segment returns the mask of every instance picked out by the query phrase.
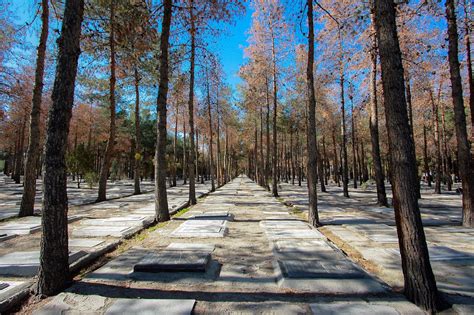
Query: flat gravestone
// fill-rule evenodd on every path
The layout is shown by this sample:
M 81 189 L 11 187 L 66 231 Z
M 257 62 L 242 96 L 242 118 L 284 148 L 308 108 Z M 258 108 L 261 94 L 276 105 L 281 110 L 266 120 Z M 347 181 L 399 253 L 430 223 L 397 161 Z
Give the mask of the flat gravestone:
M 192 311 L 196 300 L 161 299 L 117 299 L 105 313 L 105 315 L 133 314 L 138 315 L 154 315 L 158 314 L 177 315 L 190 315 Z
M 102 226 L 104 227 L 96 226 L 81 226 L 72 231 L 72 236 L 77 237 L 105 237 L 109 236 L 114 237 L 125 237 L 129 234 L 133 233 L 133 228 L 126 226 Z
M 381 243 L 398 243 L 398 237 L 392 235 L 382 234 L 373 234 L 369 236 L 369 238 L 370 240 Z
M 337 261 L 304 260 L 278 260 L 283 276 L 288 278 L 307 279 L 345 279 L 364 278 L 366 275 L 358 269 L 351 263 L 343 260 Z
M 96 247 L 104 243 L 104 240 L 98 239 L 90 239 L 82 238 L 84 239 L 79 238 L 77 239 L 69 239 L 69 247 L 74 247 L 89 248 Z
M 16 252 L 4 255 L 0 257 L 0 275 L 20 276 L 21 277 L 25 276 L 27 277 L 36 275 L 40 264 L 39 260 L 40 256 L 40 251 L 26 251 L 24 252 Z M 78 260 L 84 256 L 88 254 L 83 251 L 74 251 L 69 253 L 69 264 L 71 264 Z
M 134 271 L 139 272 L 205 272 L 211 257 L 210 253 L 195 251 L 185 251 L 165 250 L 159 253 L 152 253 L 147 255 L 138 263 L 134 267 Z
M 397 315 L 401 314 L 393 307 L 387 305 L 375 304 L 371 304 L 364 302 L 343 301 L 345 302 L 319 303 L 310 305 L 311 310 L 313 314 L 336 315 L 342 314 L 347 315 L 372 314 L 383 315 Z
M 211 237 L 224 237 L 226 232 L 225 226 L 212 225 L 210 226 L 194 226 L 182 225 L 172 232 L 171 235 L 173 237 L 200 237 L 204 238 Z
M 25 235 L 38 231 L 42 228 L 40 224 L 32 223 L 23 223 L 25 224 L 17 223 L 9 223 L 4 225 L 0 226 L 0 234 L 8 234 Z
M 187 251 L 201 251 L 210 253 L 214 251 L 215 247 L 213 244 L 207 244 L 187 243 L 170 243 L 166 248 L 166 250 Z
M 209 211 L 211 212 L 207 212 L 195 215 L 194 218 L 199 219 L 225 219 L 229 217 L 230 217 L 229 212 L 227 211 Z
M 10 285 L 7 283 L 0 283 L 0 291 L 1 291 L 9 287 Z
M 266 232 L 269 238 L 272 239 L 320 239 L 325 238 L 324 235 L 319 232 L 320 231 L 310 229 L 306 230 L 292 229 L 279 230 L 271 229 L 267 229 Z
M 191 219 L 180 225 L 183 226 L 221 226 L 225 225 L 226 221 L 225 220 L 215 219 L 217 220 L 207 219 Z

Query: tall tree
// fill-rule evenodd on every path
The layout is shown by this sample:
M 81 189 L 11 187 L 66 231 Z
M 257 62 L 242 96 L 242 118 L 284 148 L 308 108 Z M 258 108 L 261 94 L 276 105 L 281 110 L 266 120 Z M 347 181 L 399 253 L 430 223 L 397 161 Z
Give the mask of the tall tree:
M 159 78 L 159 87 L 157 101 L 158 120 L 157 125 L 158 134 L 157 136 L 155 174 L 155 202 L 156 220 L 160 222 L 167 221 L 170 219 L 168 206 L 166 186 L 166 167 L 167 121 L 167 103 L 169 76 L 169 63 L 168 59 L 169 41 L 172 13 L 172 0 L 164 0 L 163 8 L 164 12 L 161 28 L 162 28 L 160 39 Z
M 311 225 L 316 227 L 320 225 L 317 204 L 317 173 L 316 132 L 316 100 L 314 86 L 314 33 L 313 10 L 313 0 L 307 0 L 308 9 L 307 9 L 308 31 L 308 49 L 306 74 L 307 78 L 308 108 L 307 144 L 307 155 L 308 153 L 307 164 L 308 179 L 309 211 L 308 220 Z
M 448 53 L 451 87 L 451 93 L 454 110 L 454 114 L 456 134 L 459 171 L 462 182 L 463 218 L 463 225 L 471 228 L 474 224 L 473 214 L 474 212 L 474 178 L 473 163 L 468 140 L 466 124 L 466 117 L 464 109 L 462 84 L 458 56 L 458 37 L 457 24 L 454 0 L 446 0 L 446 16 L 448 24 L 448 38 L 449 46 Z
M 385 188 L 383 171 L 381 159 L 379 138 L 378 117 L 377 81 L 377 43 L 375 31 L 375 13 L 374 0 L 370 0 L 370 5 L 371 29 L 372 31 L 370 53 L 371 66 L 370 73 L 370 110 L 369 125 L 371 140 L 372 152 L 371 150 L 374 167 L 377 196 L 377 203 L 381 206 L 388 206 Z
M 41 17 L 42 25 L 40 39 L 37 54 L 35 78 L 35 84 L 33 94 L 30 121 L 29 141 L 25 167 L 25 174 L 24 187 L 19 215 L 21 217 L 34 215 L 34 206 L 36 191 L 36 177 L 39 154 L 40 126 L 39 127 L 43 87 L 43 80 L 45 65 L 45 59 L 49 25 L 49 7 L 48 0 L 42 0 L 42 12 Z
M 414 145 L 410 134 L 405 93 L 404 77 L 401 54 L 397 31 L 395 5 L 393 0 L 375 0 L 375 22 L 381 65 L 386 121 L 389 140 L 389 149 L 391 160 L 391 170 L 393 194 L 393 202 L 401 255 L 405 294 L 410 301 L 430 312 L 435 312 L 441 307 L 435 279 L 432 271 L 416 193 L 417 172 Z
M 58 40 L 58 54 L 55 79 L 52 94 L 52 105 L 48 114 L 47 137 L 45 148 L 45 168 L 44 183 L 40 261 L 38 280 L 37 294 L 41 296 L 49 296 L 61 291 L 70 279 L 69 267 L 67 214 L 68 210 L 66 161 L 65 160 L 69 127 L 74 99 L 75 80 L 77 71 L 78 58 L 80 54 L 80 39 L 84 5 L 84 0 L 66 0 L 61 34 Z
M 107 181 L 114 151 L 116 134 L 116 100 L 115 96 L 116 78 L 116 54 L 115 31 L 115 8 L 116 6 L 115 1 L 111 0 L 109 6 L 110 11 L 109 22 L 109 42 L 108 42 L 110 54 L 110 65 L 109 88 L 109 105 L 110 117 L 109 132 L 106 149 L 105 150 L 104 156 L 100 170 L 98 196 L 97 200 L 98 202 L 106 200 Z

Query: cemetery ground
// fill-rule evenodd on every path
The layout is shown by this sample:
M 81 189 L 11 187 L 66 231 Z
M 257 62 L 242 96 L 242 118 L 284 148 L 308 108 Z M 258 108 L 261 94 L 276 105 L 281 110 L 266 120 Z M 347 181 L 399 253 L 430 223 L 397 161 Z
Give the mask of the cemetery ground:
M 21 313 L 58 314 L 69 312 L 104 314 L 227 314 L 424 314 L 417 307 L 407 301 L 401 293 L 403 282 L 393 213 L 393 209 L 376 207 L 375 187 L 369 186 L 350 190 L 351 199 L 343 198 L 341 189 L 330 185 L 327 193 L 319 193 L 319 210 L 323 227 L 316 229 L 306 224 L 307 190 L 304 183 L 300 186 L 280 183 L 280 199 L 276 199 L 245 176 L 241 176 L 199 200 L 198 204 L 174 217 L 171 221 L 153 226 L 123 243 L 121 247 L 104 257 L 106 247 L 115 245 L 151 224 L 154 208 L 152 193 L 119 198 L 102 203 L 71 207 L 70 246 L 72 267 L 89 255 L 89 262 L 84 264 L 70 287 L 60 295 L 40 301 L 32 300 L 13 310 Z M 420 204 L 432 263 L 439 288 L 453 305 L 445 314 L 474 314 L 474 259 L 473 230 L 460 227 L 461 213 L 460 195 L 451 192 L 435 195 L 425 187 Z M 2 300 L 8 299 L 7 292 L 33 281 L 37 268 L 37 255 L 40 233 L 29 228 L 29 234 L 16 236 L 0 242 L 0 282 L 9 285 L 0 292 Z M 178 209 L 187 202 L 187 187 L 182 185 L 168 189 L 170 208 Z M 210 189 L 207 185 L 197 185 L 198 195 L 204 195 Z M 0 225 L 27 224 L 19 219 L 10 219 Z

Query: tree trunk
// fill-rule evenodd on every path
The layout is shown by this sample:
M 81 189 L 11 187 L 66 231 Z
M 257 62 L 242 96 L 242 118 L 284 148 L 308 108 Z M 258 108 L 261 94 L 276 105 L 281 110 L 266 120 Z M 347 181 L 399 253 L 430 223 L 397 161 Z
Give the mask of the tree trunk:
M 47 134 L 45 148 L 45 169 L 43 199 L 42 228 L 40 258 L 40 264 L 38 274 L 38 286 L 36 292 L 39 296 L 51 296 L 61 291 L 70 279 L 68 249 L 68 225 L 67 214 L 68 210 L 67 187 L 67 173 L 65 157 L 74 96 L 75 81 L 77 70 L 78 59 L 80 52 L 80 38 L 84 4 L 84 0 L 66 0 L 61 34 L 58 40 L 58 54 L 55 79 L 52 94 L 52 103 L 48 116 Z
M 424 142 L 423 152 L 424 170 L 428 187 L 431 187 L 431 175 L 429 165 L 429 161 L 427 149 L 427 137 L 426 133 L 427 133 L 425 124 L 424 126 L 423 124 L 423 144 Z
M 343 196 L 349 198 L 348 185 L 348 167 L 347 146 L 346 135 L 345 114 L 344 81 L 344 71 L 343 64 L 342 47 L 341 38 L 339 38 L 340 44 L 339 42 L 340 48 L 340 85 L 341 107 L 341 126 L 342 148 L 342 157 L 341 161 L 342 167 L 343 194 Z
M 209 120 L 209 133 L 210 135 L 209 139 L 209 144 L 210 166 L 211 188 L 211 192 L 215 192 L 214 168 L 213 146 L 213 136 L 212 115 L 211 103 L 210 92 L 210 88 L 209 77 L 207 77 L 206 88 L 207 86 L 207 105 Z M 207 67 L 206 70 L 206 74 L 208 75 L 207 71 Z
M 434 194 L 441 194 L 441 155 L 440 144 L 439 127 L 438 108 L 438 104 L 436 104 L 434 99 L 432 87 L 429 91 L 432 108 L 434 134 L 436 165 L 435 187 Z M 441 91 L 441 86 L 440 89 Z
M 140 120 L 140 104 L 139 83 L 139 79 L 140 81 L 138 70 L 136 65 L 134 71 L 135 89 L 135 93 L 136 97 L 135 98 L 135 154 L 133 158 L 134 162 L 134 194 L 141 194 L 140 185 L 140 164 L 142 156 L 141 147 L 141 143 Z
M 167 133 L 167 103 L 169 76 L 168 54 L 170 30 L 172 14 L 172 0 L 163 0 L 164 11 L 162 23 L 162 30 L 160 38 L 160 56 L 159 60 L 160 64 L 159 69 L 159 87 L 157 101 L 157 111 L 158 115 L 157 130 L 158 131 L 156 149 L 155 155 L 156 159 L 155 166 L 155 206 L 156 220 L 161 223 L 170 219 L 167 196 L 166 185 L 166 155 Z
M 416 183 L 417 179 L 415 151 L 413 142 L 410 136 L 410 127 L 408 123 L 408 119 L 402 63 L 397 31 L 395 12 L 395 6 L 393 0 L 376 0 L 375 7 L 376 30 L 381 63 L 383 88 L 385 101 L 385 113 L 389 142 L 389 149 L 391 160 L 391 170 L 393 193 L 393 199 L 405 286 L 405 294 L 408 299 L 420 307 L 430 312 L 436 312 L 441 307 L 441 298 L 438 294 L 435 280 L 430 263 L 416 192 Z
M 272 50 L 273 72 L 273 125 L 272 144 L 273 148 L 272 153 L 272 194 L 274 197 L 278 197 L 278 191 L 277 182 L 278 184 L 277 175 L 277 165 L 278 161 L 277 154 L 277 101 L 278 103 L 277 96 L 277 81 L 276 64 L 276 60 L 275 41 L 272 33 Z
M 373 32 L 371 52 L 370 53 L 371 64 L 370 83 L 370 111 L 369 126 L 371 139 L 372 155 L 376 186 L 377 194 L 377 202 L 379 206 L 388 206 L 384 181 L 384 176 L 381 159 L 379 139 L 378 118 L 377 80 L 377 42 L 375 32 L 375 15 L 373 1 L 371 4 L 371 27 Z
M 356 139 L 355 121 L 353 103 L 352 95 L 349 96 L 351 103 L 351 123 L 352 149 L 353 169 L 353 186 L 356 190 L 357 186 L 358 170 L 356 154 L 356 144 L 357 146 Z
M 173 176 L 172 183 L 173 187 L 177 186 L 177 166 L 178 162 L 177 149 L 178 129 L 178 125 L 179 109 L 178 102 L 176 102 L 175 123 L 174 133 L 173 146 Z
M 36 181 L 37 163 L 39 155 L 39 138 L 40 131 L 39 124 L 41 108 L 45 62 L 46 47 L 48 35 L 49 21 L 49 11 L 48 0 L 42 0 L 42 13 L 41 17 L 42 25 L 39 45 L 37 54 L 35 78 L 35 84 L 33 92 L 30 121 L 29 142 L 25 166 L 25 170 L 24 187 L 20 209 L 19 217 L 30 216 L 34 214 L 34 207 L 36 191 Z
M 474 224 L 473 214 L 474 210 L 474 184 L 473 163 L 470 151 L 467 133 L 466 122 L 466 118 L 463 101 L 463 95 L 458 56 L 458 35 L 454 0 L 446 0 L 446 13 L 448 24 L 448 33 L 449 49 L 448 54 L 449 62 L 452 98 L 453 102 L 457 144 L 458 160 L 459 173 L 462 181 L 463 197 L 463 226 L 472 227 Z
M 308 56 L 306 73 L 307 81 L 307 91 L 309 99 L 308 104 L 307 147 L 307 152 L 308 156 L 307 161 L 307 171 L 308 181 L 307 181 L 309 200 L 309 207 L 308 220 L 311 225 L 315 227 L 320 226 L 317 202 L 317 158 L 318 158 L 316 150 L 317 143 L 316 142 L 316 100 L 314 86 L 314 75 L 313 71 L 314 59 L 314 33 L 313 10 L 313 0 L 307 0 L 308 9 L 307 14 L 309 32 L 308 41 Z
M 471 11 L 470 4 L 472 4 L 472 1 L 468 1 L 464 0 L 464 12 L 465 34 L 465 41 L 467 60 L 466 59 L 468 76 L 469 96 L 469 104 L 471 120 L 471 150 L 474 150 L 474 144 L 473 146 L 474 140 L 474 90 L 473 73 L 471 55 L 471 51 L 470 34 L 471 32 L 470 19 L 469 19 Z
M 114 32 L 115 14 L 115 1 L 110 1 L 110 34 L 109 38 L 110 60 L 109 98 L 110 121 L 109 130 L 109 135 L 105 152 L 101 167 L 99 179 L 99 185 L 97 202 L 106 200 L 106 192 L 108 175 L 110 167 L 115 144 L 116 130 L 116 125 L 115 121 L 116 117 L 116 103 L 115 96 L 116 74 L 115 47 L 115 36 Z
M 265 186 L 269 191 L 269 186 L 268 182 L 271 174 L 270 157 L 270 151 L 271 153 L 270 146 L 270 110 L 269 89 L 269 84 L 267 74 L 265 74 L 266 92 L 266 165 L 265 170 L 266 168 L 265 177 Z
M 194 12 L 193 4 L 194 0 L 190 0 L 190 28 L 191 44 L 190 69 L 189 96 L 188 105 L 189 125 L 190 129 L 189 136 L 190 144 L 188 164 L 189 188 L 189 202 L 192 206 L 197 203 L 196 199 L 195 188 L 195 141 L 194 137 L 195 132 L 194 127 L 194 91 L 195 69 L 195 38 L 196 34 Z

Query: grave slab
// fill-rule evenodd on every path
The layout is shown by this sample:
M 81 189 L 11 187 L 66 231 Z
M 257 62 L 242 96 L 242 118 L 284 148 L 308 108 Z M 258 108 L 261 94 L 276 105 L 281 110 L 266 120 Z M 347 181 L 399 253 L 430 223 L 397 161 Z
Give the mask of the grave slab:
M 165 250 L 159 253 L 151 253 L 147 255 L 138 263 L 134 267 L 134 272 L 205 272 L 210 260 L 211 256 L 208 252 L 188 251 Z
M 76 239 L 69 239 L 69 247 L 89 248 L 97 247 L 98 246 L 104 243 L 106 241 L 99 239 L 92 239 L 82 238 L 78 238 Z
M 104 227 L 96 226 L 82 226 L 78 227 L 72 231 L 72 236 L 77 237 L 106 237 L 108 236 L 113 237 L 125 237 L 132 234 L 140 229 L 140 227 L 116 226 L 102 226 Z
M 105 315 L 133 314 L 142 315 L 168 314 L 171 315 L 190 315 L 194 307 L 195 300 L 166 299 L 117 299 L 105 313 Z
M 187 243 L 170 243 L 166 248 L 166 250 L 188 251 L 199 251 L 211 253 L 215 250 L 215 245 L 211 244 L 207 244 Z
M 337 261 L 325 260 L 326 261 L 318 260 L 277 260 L 283 275 L 283 277 L 299 279 L 325 278 L 330 279 L 346 279 L 363 278 L 367 276 L 365 274 L 348 261 L 341 260 Z
M 336 315 L 342 314 L 347 315 L 373 314 L 382 315 L 387 315 L 414 314 L 424 314 L 422 311 L 410 303 L 406 302 L 401 305 L 401 303 L 372 303 L 353 301 L 343 301 L 339 302 L 310 304 L 310 307 L 313 314 Z
M 26 251 L 24 252 L 16 252 L 4 255 L 0 257 L 0 275 L 7 275 L 12 276 L 27 277 L 36 275 L 39 267 L 40 251 Z M 75 262 L 87 254 L 86 252 L 82 251 L 73 251 L 69 253 L 69 265 Z

